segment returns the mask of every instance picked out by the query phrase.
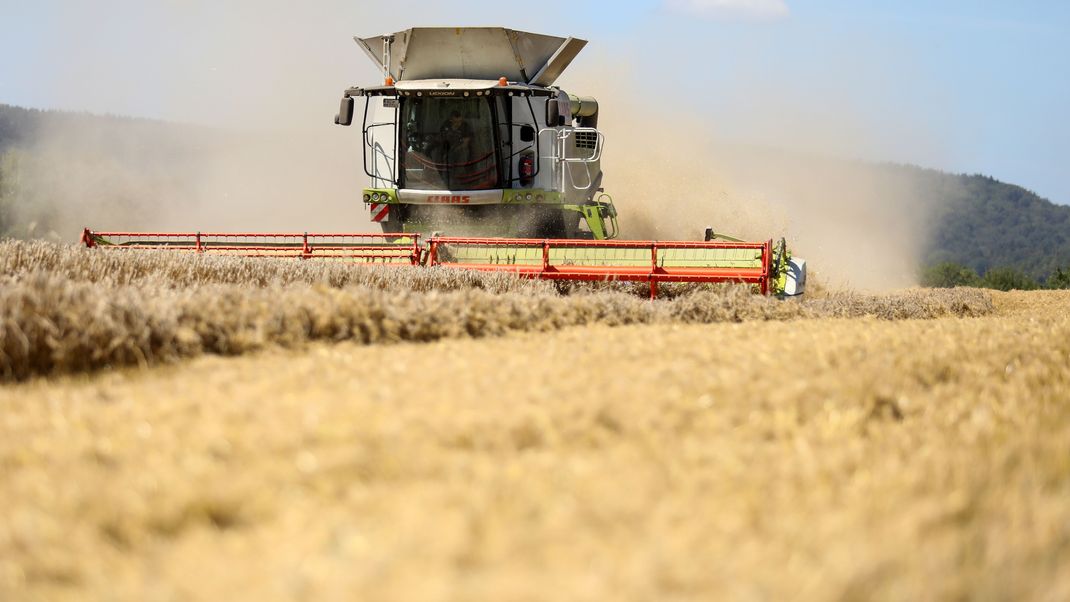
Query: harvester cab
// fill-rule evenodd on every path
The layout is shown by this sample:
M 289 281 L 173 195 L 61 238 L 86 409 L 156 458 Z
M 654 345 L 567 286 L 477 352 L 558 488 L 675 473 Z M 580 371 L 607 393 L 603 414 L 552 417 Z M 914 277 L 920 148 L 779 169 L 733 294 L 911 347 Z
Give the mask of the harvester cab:
M 605 138 L 597 128 L 599 105 L 594 98 L 570 94 L 553 84 L 586 44 L 584 40 L 493 28 L 417 28 L 355 41 L 382 71 L 383 85 L 345 89 L 335 123 L 346 126 L 360 122 L 364 171 L 371 184 L 361 192 L 366 209 L 382 231 L 377 233 L 102 232 L 85 228 L 81 241 L 90 248 L 155 250 L 430 267 L 512 273 L 522 277 L 570 281 L 626 281 L 647 283 L 653 299 L 660 283 L 742 283 L 763 294 L 794 296 L 804 293 L 806 262 L 792 256 L 784 239 L 747 242 L 708 231 L 703 241 L 643 241 L 618 239 L 617 213 L 611 198 L 603 192 L 601 161 Z
M 347 126 L 359 119 L 363 140 L 363 168 L 372 185 L 362 192 L 373 222 L 380 223 L 384 232 L 444 232 L 451 235 L 607 239 L 617 236 L 616 212 L 611 197 L 602 191 L 601 155 L 605 136 L 597 129 L 598 103 L 594 98 L 570 94 L 553 85 L 587 41 L 497 28 L 413 28 L 396 34 L 354 39 L 382 71 L 383 86 L 347 89 L 335 122 Z M 356 99 L 364 100 L 358 117 Z

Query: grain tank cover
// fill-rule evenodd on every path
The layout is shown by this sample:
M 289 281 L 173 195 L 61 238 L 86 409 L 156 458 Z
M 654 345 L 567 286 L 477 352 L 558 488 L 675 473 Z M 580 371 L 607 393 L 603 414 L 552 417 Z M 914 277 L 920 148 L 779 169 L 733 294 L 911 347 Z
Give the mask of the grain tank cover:
M 413 28 L 393 34 L 354 39 L 384 73 L 398 81 L 420 79 L 455 79 L 496 80 L 503 76 L 512 81 L 544 86 L 551 85 L 586 44 L 585 40 L 537 34 L 497 27 L 471 27 L 467 28 Z

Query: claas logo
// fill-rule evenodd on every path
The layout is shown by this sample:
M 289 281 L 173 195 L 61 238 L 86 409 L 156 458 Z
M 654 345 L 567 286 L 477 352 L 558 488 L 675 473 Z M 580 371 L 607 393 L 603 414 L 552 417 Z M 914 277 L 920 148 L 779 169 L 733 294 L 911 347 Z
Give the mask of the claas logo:
M 432 195 L 427 197 L 427 202 L 434 204 L 469 204 L 471 196 L 451 195 Z

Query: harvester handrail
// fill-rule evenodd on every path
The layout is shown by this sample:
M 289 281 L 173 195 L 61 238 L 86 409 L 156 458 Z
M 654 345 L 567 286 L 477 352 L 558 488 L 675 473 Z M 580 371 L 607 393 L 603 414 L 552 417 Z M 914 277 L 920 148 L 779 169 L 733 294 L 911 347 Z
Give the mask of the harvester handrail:
M 571 137 L 578 133 L 594 133 L 596 137 L 595 143 L 595 147 L 591 149 L 591 154 L 587 157 L 578 156 L 576 157 L 568 157 L 562 156 L 562 160 L 567 163 L 591 163 L 600 160 L 605 138 L 603 133 L 596 128 L 586 127 L 569 127 L 561 130 L 560 138 L 563 144 Z

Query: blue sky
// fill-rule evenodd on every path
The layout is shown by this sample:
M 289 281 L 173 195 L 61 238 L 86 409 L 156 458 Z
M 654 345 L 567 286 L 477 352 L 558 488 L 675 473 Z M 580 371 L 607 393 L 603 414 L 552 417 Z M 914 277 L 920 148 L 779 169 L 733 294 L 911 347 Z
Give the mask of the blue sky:
M 454 4 L 408 0 L 374 3 L 334 0 L 299 4 L 280 0 L 36 1 L 0 0 L 0 102 L 211 123 L 320 123 L 345 85 L 373 81 L 377 76 L 348 37 L 393 31 L 414 25 L 493 25 L 587 38 L 591 43 L 560 83 L 582 94 L 625 89 L 662 110 L 685 114 L 702 130 L 728 140 L 855 158 L 909 162 L 956 172 L 983 173 L 1030 188 L 1056 202 L 1070 203 L 1070 2 L 771 0 L 651 0 L 626 2 L 540 1 L 538 11 L 527 5 L 479 0 Z

